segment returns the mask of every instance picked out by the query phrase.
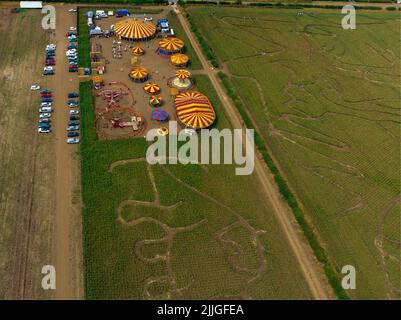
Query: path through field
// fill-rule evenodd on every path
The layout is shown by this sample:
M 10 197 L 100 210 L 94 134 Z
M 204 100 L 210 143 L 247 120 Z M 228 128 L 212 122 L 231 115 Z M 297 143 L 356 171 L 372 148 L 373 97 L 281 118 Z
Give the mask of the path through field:
M 56 196 L 54 253 L 57 275 L 56 299 L 77 299 L 83 297 L 81 266 L 82 256 L 82 247 L 81 236 L 82 232 L 81 223 L 80 195 L 79 188 L 79 164 L 78 145 L 66 145 L 66 129 L 68 118 L 67 93 L 73 91 L 78 91 L 77 74 L 68 72 L 68 65 L 65 53 L 68 44 L 66 33 L 70 26 L 76 26 L 76 14 L 68 13 L 68 7 L 61 4 L 56 6 L 57 11 L 56 42 L 57 46 L 56 57 L 57 66 L 54 78 L 54 96 L 56 108 L 53 121 L 55 138 L 56 178 L 54 187 Z
M 268 172 L 266 167 L 258 157 L 255 157 L 255 169 L 268 199 L 274 210 L 275 215 L 281 226 L 295 255 L 313 296 L 317 299 L 329 299 L 332 295 L 322 274 L 322 270 L 317 264 L 309 247 L 306 245 L 299 228 L 293 218 L 289 208 L 283 202 L 275 184 L 272 175 Z M 216 71 L 212 70 L 191 31 L 188 23 L 179 10 L 175 7 L 174 9 L 192 45 L 200 59 L 205 72 L 209 77 L 213 84 L 222 102 L 228 117 L 235 128 L 242 128 L 243 126 L 241 118 L 225 92 L 217 78 Z

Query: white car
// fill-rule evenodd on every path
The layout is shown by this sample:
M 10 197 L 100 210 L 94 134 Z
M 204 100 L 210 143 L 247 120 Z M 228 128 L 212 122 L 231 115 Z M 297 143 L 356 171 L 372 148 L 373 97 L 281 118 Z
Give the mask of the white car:
M 151 17 L 145 17 L 145 19 L 143 20 L 148 21 L 153 21 L 153 18 Z
M 68 10 L 68 12 L 73 13 L 77 12 L 77 10 L 73 8 L 72 8 Z
M 41 133 L 50 133 L 51 131 L 51 129 L 49 128 L 44 128 L 40 127 L 39 129 L 38 127 L 38 132 Z
M 76 54 L 77 50 L 75 49 L 70 49 L 66 51 L 66 52 L 67 57 L 69 54 Z
M 45 66 L 43 70 L 46 71 L 52 71 L 55 69 L 51 66 L 46 66 L 46 68 Z
M 56 45 L 54 44 L 48 44 L 46 47 L 46 49 L 56 49 Z
M 80 142 L 80 139 L 78 138 L 69 138 L 66 140 L 68 144 L 76 144 Z
M 41 107 L 51 107 L 52 105 L 52 103 L 50 102 L 42 102 L 41 105 Z
M 77 115 L 81 112 L 78 110 L 70 110 L 69 113 L 71 115 Z
M 51 117 L 51 113 L 41 113 L 39 116 L 40 119 L 46 118 L 50 118 Z
M 40 90 L 41 87 L 38 85 L 32 85 L 30 89 L 33 91 Z
M 70 26 L 69 31 L 75 31 L 78 29 L 75 27 L 71 27 Z
M 52 108 L 53 107 L 41 107 L 40 109 L 39 107 L 39 112 L 42 113 L 51 113 L 53 111 Z

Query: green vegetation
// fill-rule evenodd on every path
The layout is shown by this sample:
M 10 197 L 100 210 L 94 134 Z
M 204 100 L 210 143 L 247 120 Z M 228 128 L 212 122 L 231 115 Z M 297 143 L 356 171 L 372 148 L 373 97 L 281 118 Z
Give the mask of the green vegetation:
M 79 35 L 78 40 L 78 59 L 79 67 L 87 68 L 91 68 L 90 53 L 90 45 L 89 28 L 87 24 L 87 20 L 86 13 L 92 9 L 88 8 L 85 8 L 77 7 L 77 31 Z
M 394 267 L 394 247 L 397 243 L 388 240 L 394 232 L 393 224 L 398 223 L 386 214 L 386 209 L 400 193 L 399 167 L 400 161 L 400 145 L 399 73 L 400 67 L 399 34 L 399 17 L 397 13 L 359 13 L 357 30 L 351 32 L 341 29 L 341 13 L 336 11 L 303 10 L 304 16 L 297 16 L 297 10 L 223 7 L 191 7 L 187 9 L 200 33 L 210 45 L 221 62 L 226 64 L 230 79 L 220 74 L 223 83 L 248 126 L 257 128 L 256 143 L 273 173 L 281 192 L 290 204 L 318 259 L 325 264 L 325 272 L 338 295 L 345 297 L 337 279 L 342 266 L 350 264 L 356 267 L 358 280 L 357 289 L 346 293 L 352 298 L 375 298 L 398 297 L 400 270 Z M 286 179 L 297 197 L 292 195 L 284 180 Z M 271 150 L 274 163 L 265 149 Z M 303 207 L 298 208 L 297 199 L 301 200 Z M 273 163 L 279 164 L 281 176 Z M 301 212 L 307 212 L 307 219 Z
M 192 165 L 162 165 L 148 166 L 145 160 L 141 161 L 121 163 L 110 170 L 112 164 L 120 160 L 140 159 L 145 156 L 147 145 L 143 138 L 106 141 L 98 141 L 94 127 L 93 101 L 90 82 L 80 83 L 82 138 L 81 144 L 82 166 L 85 283 L 87 299 L 112 298 L 177 298 L 246 297 L 250 295 L 254 298 L 310 298 L 306 284 L 285 241 L 280 240 L 283 236 L 277 227 L 269 205 L 263 200 L 253 176 L 235 176 L 233 165 L 206 166 Z M 196 75 L 197 89 L 206 94 L 214 106 L 218 119 L 217 128 L 229 127 L 214 88 L 206 76 Z M 239 252 L 228 240 L 234 241 L 241 245 Z M 238 267 L 254 270 L 247 272 L 236 272 Z M 257 249 L 256 244 L 264 247 L 262 255 Z M 265 230 L 255 238 L 254 230 Z M 153 173 L 156 193 L 149 172 Z M 150 204 L 135 203 L 134 200 L 148 202 Z M 168 250 L 171 258 L 164 260 Z M 177 227 L 189 228 L 181 231 Z M 249 282 L 256 275 L 256 279 Z
M 320 244 L 312 228 L 306 220 L 293 194 L 290 190 L 270 155 L 262 139 L 256 130 L 255 133 L 255 143 L 270 171 L 273 173 L 275 181 L 278 186 L 280 193 L 289 205 L 297 221 L 301 227 L 318 261 L 322 263 L 326 274 L 338 298 L 343 299 L 348 299 L 348 296 L 342 288 L 340 283 L 341 281 L 338 273 L 329 262 L 326 253 Z M 226 75 L 221 70 L 218 75 L 224 86 L 229 97 L 231 98 L 239 112 L 247 128 L 251 129 L 255 129 L 242 102 L 232 86 Z
M 187 54 L 190 59 L 189 63 L 189 67 L 194 70 L 197 70 L 202 68 L 200 61 L 193 48 L 183 28 L 174 11 L 170 11 L 168 14 L 167 18 L 169 19 L 171 26 L 173 26 L 174 31 L 176 36 L 180 38 L 185 41 L 184 51 L 183 53 Z

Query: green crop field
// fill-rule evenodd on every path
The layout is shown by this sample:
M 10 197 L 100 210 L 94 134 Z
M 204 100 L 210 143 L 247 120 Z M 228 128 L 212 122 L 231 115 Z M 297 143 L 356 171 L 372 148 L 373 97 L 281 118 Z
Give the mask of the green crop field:
M 341 26 L 341 11 L 308 9 L 303 10 L 281 9 L 202 7 L 189 7 L 186 11 L 213 51 L 230 79 L 258 130 L 302 204 L 330 258 L 339 271 L 343 265 L 353 265 L 356 269 L 356 289 L 347 292 L 352 298 L 399 298 L 400 285 L 400 131 L 400 17 L 398 13 L 358 11 L 356 30 L 343 30 Z
M 160 298 L 223 298 L 234 297 L 267 299 L 292 298 L 311 298 L 307 285 L 267 203 L 262 197 L 254 176 L 235 176 L 233 165 L 148 165 L 144 157 L 147 145 L 143 138 L 106 141 L 97 141 L 93 123 L 93 113 L 90 83 L 82 83 L 80 87 L 82 122 L 82 174 L 84 209 L 83 215 L 84 231 L 84 256 L 86 297 L 90 299 L 113 298 L 155 299 Z M 215 108 L 218 120 L 216 125 L 220 128 L 229 127 L 214 89 L 206 76 L 195 76 L 198 90 L 208 95 Z

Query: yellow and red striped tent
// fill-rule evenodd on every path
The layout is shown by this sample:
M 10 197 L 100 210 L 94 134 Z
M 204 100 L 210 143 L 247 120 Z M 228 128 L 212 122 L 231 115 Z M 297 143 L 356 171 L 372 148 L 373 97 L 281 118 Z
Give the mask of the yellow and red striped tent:
M 137 47 L 133 47 L 131 51 L 133 54 L 139 56 L 139 55 L 143 55 L 144 53 L 144 49 L 140 47 L 136 46 Z
M 144 40 L 152 38 L 156 34 L 156 29 L 155 25 L 149 22 L 145 22 L 134 18 L 123 20 L 116 23 L 114 30 L 117 37 L 125 40 L 134 41 Z
M 148 93 L 156 94 L 160 91 L 160 87 L 156 84 L 154 83 L 148 83 L 144 86 L 144 90 Z
M 172 37 L 168 37 L 159 41 L 159 51 L 162 51 L 160 52 L 168 54 L 175 53 L 181 51 L 184 46 L 184 41 L 178 38 Z
M 172 55 L 171 54 L 170 60 L 171 64 L 175 65 L 176 66 L 186 66 L 189 60 L 189 57 L 186 55 L 182 53 L 176 53 Z
M 175 74 L 178 79 L 182 79 L 182 80 L 190 78 L 191 74 L 189 71 L 185 70 L 177 70 Z
M 142 79 L 146 79 L 148 76 L 148 71 L 146 68 L 139 66 L 137 66 L 132 68 L 129 75 L 131 79 L 138 80 Z
M 216 115 L 212 106 L 209 100 L 206 96 L 199 92 L 195 91 L 184 91 L 186 92 L 181 92 L 176 96 L 174 100 L 176 111 L 178 118 L 185 126 L 190 127 L 196 129 L 206 128 L 212 125 L 216 119 Z

